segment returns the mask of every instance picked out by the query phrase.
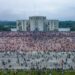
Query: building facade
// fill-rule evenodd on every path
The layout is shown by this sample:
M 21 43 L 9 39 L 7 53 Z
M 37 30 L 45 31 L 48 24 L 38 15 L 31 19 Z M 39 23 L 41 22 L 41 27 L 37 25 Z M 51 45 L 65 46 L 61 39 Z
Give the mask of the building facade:
M 33 16 L 28 18 L 30 19 L 28 20 L 17 20 L 16 22 L 16 26 L 18 31 L 58 31 L 59 25 L 59 21 L 57 20 L 47 20 L 46 17 L 42 16 Z
M 69 28 L 59 28 L 58 31 L 59 31 L 62 32 L 60 31 L 66 32 L 70 32 L 72 30 Z

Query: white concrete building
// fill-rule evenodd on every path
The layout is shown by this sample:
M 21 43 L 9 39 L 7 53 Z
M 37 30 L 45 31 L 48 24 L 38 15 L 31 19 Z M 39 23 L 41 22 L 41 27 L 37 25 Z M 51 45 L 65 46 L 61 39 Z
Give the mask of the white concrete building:
M 28 20 L 17 20 L 16 25 L 18 31 L 58 31 L 59 23 L 59 21 L 57 20 L 47 20 L 46 17 L 42 16 L 33 16 L 28 18 L 30 19 Z
M 11 28 L 11 31 L 17 31 L 17 28 Z
M 58 31 L 66 31 L 67 32 L 72 30 L 69 28 L 59 28 Z

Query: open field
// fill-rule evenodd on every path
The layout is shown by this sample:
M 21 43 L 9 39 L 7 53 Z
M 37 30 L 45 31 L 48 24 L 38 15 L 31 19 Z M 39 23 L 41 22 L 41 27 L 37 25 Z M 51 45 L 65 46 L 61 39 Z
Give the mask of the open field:
M 62 70 L 29 70 L 31 71 L 27 70 L 16 70 L 18 71 L 10 70 L 0 70 L 0 75 L 50 75 L 51 72 L 52 75 L 75 75 L 75 70 L 70 71 L 72 70 L 70 70 L 64 71 L 63 74 L 62 74 Z

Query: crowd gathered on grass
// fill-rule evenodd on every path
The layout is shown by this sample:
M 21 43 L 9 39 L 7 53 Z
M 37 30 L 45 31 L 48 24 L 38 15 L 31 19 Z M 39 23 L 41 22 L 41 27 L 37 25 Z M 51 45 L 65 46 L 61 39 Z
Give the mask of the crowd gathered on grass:
M 10 52 L 12 51 L 8 52 L 10 51 L 6 52 L 8 51 L 4 52 L 0 52 L 0 69 L 23 69 L 28 70 L 33 69 L 37 70 L 38 68 L 38 70 L 47 69 L 61 69 L 68 70 L 66 69 L 75 70 L 75 52 L 57 52 L 43 51 L 39 51 L 25 52 L 18 52 L 14 51 L 16 52 Z
M 75 58 L 74 60 L 75 56 L 75 32 L 0 32 L 0 68 L 7 69 L 6 71 L 2 70 L 0 70 L 0 75 L 7 75 L 5 74 L 10 75 L 49 75 L 51 73 L 53 75 L 62 75 L 62 69 L 64 69 L 65 70 L 64 73 L 64 75 L 75 75 L 75 72 L 73 71 L 75 68 Z M 7 70 L 9 69 L 13 69 L 14 68 L 15 70 Z M 23 70 L 25 69 L 29 69 L 30 67 L 30 70 Z M 67 71 L 65 69 L 69 69 L 71 70 Z M 51 52 L 55 52 L 56 53 L 51 53 Z M 18 69 L 23 69 L 21 70 L 17 70 Z M 18 65 L 20 66 L 17 66 Z
M 26 51 L 40 50 L 45 51 L 43 50 L 58 51 L 75 51 L 75 32 L 0 32 L 0 51 L 10 50 L 11 51 L 17 50 Z

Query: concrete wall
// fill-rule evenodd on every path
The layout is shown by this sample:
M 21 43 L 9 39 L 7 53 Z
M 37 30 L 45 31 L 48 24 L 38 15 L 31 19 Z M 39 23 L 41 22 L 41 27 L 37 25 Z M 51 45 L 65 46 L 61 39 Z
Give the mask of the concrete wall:
M 46 19 L 45 17 L 41 17 L 37 16 L 39 17 L 30 17 L 29 19 L 30 23 L 30 27 L 31 31 L 37 31 L 35 30 L 42 31 L 44 30 L 44 23 Z
M 40 16 L 33 16 L 28 18 L 30 19 L 28 21 L 26 20 L 21 20 L 17 21 L 17 30 L 23 31 L 27 31 L 27 27 L 25 26 L 28 26 L 27 23 L 28 22 L 30 26 L 28 27 L 30 27 L 30 31 L 46 31 L 44 30 L 49 31 L 53 31 L 58 30 L 59 22 L 58 20 L 47 20 L 46 17 Z M 19 24 L 20 24 L 20 25 L 19 26 Z M 21 27 L 22 27 L 22 28 L 21 29 Z M 44 27 L 45 27 L 45 28 L 44 29 Z
M 57 20 L 50 20 L 48 21 L 49 31 L 51 31 L 58 30 L 59 26 L 59 21 Z
M 68 31 L 66 32 L 70 31 L 70 28 L 59 28 L 58 31 Z
M 23 31 L 27 31 L 28 21 L 29 20 L 24 20 L 23 23 Z
M 17 29 L 18 31 L 22 31 L 23 29 L 23 20 L 17 20 L 16 25 L 17 25 Z
M 19 31 L 27 31 L 27 24 L 28 20 L 19 20 L 17 21 L 16 22 L 18 32 Z

